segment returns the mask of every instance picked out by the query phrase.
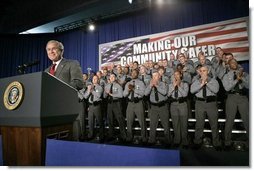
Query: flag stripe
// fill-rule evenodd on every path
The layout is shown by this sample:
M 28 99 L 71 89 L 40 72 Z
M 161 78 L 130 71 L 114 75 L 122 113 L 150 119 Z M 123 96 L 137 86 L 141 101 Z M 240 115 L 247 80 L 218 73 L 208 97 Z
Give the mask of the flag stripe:
M 222 50 L 227 53 L 231 53 L 244 52 L 248 52 L 249 51 L 249 47 L 244 47 L 240 48 L 226 48 Z
M 171 34 L 169 34 L 164 36 L 153 38 L 150 39 L 151 43 L 152 41 L 156 41 L 159 40 L 163 38 L 167 38 L 174 37 L 178 35 L 179 37 L 179 35 L 183 36 L 186 35 L 190 35 L 190 33 L 194 33 L 196 34 L 200 32 L 198 31 L 207 32 L 214 30 L 212 29 L 218 30 L 220 27 L 220 29 L 224 29 L 229 27 L 229 25 L 232 25 L 237 24 L 236 27 L 234 27 L 232 28 L 246 27 L 246 25 L 244 21 L 239 21 L 237 22 L 236 22 L 228 24 L 224 24 L 216 26 L 204 28 L 198 29 L 187 31 Z M 228 27 L 225 27 L 226 26 Z
M 196 37 L 197 38 L 212 37 L 222 35 L 234 33 L 245 32 L 247 31 L 247 28 L 237 28 L 239 29 L 235 29 L 220 31 L 209 33 L 207 33 L 197 34 Z
M 248 41 L 248 38 L 246 37 L 237 37 L 239 38 L 234 38 L 226 39 L 211 41 L 207 42 L 209 41 L 201 42 L 199 43 L 198 41 L 197 45 L 199 46 L 212 44 L 215 45 L 226 43 L 234 42 L 243 41 Z
M 236 42 L 231 42 L 220 44 L 216 44 L 216 47 L 221 47 L 223 49 L 227 47 L 228 48 L 243 47 L 249 47 L 249 45 L 248 41 L 238 41 Z
M 202 38 L 197 40 L 198 43 L 213 41 L 218 40 L 232 39 L 235 38 L 243 38 L 247 39 L 245 38 L 249 39 L 247 37 L 247 33 L 234 33 L 232 34 L 224 35 L 211 37 L 207 38 Z

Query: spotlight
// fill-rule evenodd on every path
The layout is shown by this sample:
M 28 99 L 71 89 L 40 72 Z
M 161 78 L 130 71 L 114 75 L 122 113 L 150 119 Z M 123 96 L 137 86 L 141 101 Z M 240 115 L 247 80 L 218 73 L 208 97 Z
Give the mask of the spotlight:
M 133 0 L 128 0 L 129 3 L 132 4 Z
M 88 26 L 88 28 L 90 31 L 94 31 L 95 29 L 95 25 L 92 23 L 91 22 Z

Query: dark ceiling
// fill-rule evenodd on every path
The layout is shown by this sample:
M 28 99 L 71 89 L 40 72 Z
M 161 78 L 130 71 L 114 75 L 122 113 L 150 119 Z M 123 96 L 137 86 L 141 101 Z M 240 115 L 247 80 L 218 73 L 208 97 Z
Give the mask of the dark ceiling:
M 133 4 L 129 4 L 128 0 L 50 0 L 43 0 L 39 1 L 35 0 L 0 0 L 0 33 L 5 34 L 9 33 L 16 34 L 30 29 L 51 22 L 56 24 L 53 26 L 58 26 L 67 22 L 73 22 L 85 18 L 114 14 L 120 11 L 125 11 L 133 9 L 135 5 L 144 6 L 144 0 L 134 0 Z M 58 20 L 63 19 L 59 22 L 54 22 Z

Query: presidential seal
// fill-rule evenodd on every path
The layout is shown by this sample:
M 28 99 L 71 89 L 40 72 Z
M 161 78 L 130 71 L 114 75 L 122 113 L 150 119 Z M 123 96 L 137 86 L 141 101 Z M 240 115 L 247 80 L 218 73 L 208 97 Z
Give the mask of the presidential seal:
M 23 94 L 24 92 L 23 87 L 21 83 L 17 81 L 13 81 L 15 82 L 10 83 L 6 89 L 4 95 L 4 103 L 5 107 L 9 110 L 13 110 L 17 108 L 21 103 L 23 99 Z

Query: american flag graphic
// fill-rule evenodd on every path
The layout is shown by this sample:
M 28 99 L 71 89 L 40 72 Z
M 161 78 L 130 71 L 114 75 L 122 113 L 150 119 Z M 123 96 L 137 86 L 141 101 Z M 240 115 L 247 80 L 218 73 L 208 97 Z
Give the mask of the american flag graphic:
M 241 18 L 215 23 L 203 25 L 177 30 L 151 35 L 118 41 L 115 43 L 113 42 L 100 45 L 100 66 L 104 66 L 108 64 L 113 62 L 116 64 L 118 64 L 122 56 L 133 56 L 133 45 L 139 43 L 155 42 L 169 40 L 173 44 L 174 37 L 182 37 L 191 35 L 195 35 L 196 39 L 196 46 L 214 45 L 216 47 L 221 47 L 224 52 L 233 53 L 236 59 L 240 61 L 245 60 L 249 60 L 249 52 L 248 29 L 248 17 Z M 172 51 L 174 48 L 172 45 Z

